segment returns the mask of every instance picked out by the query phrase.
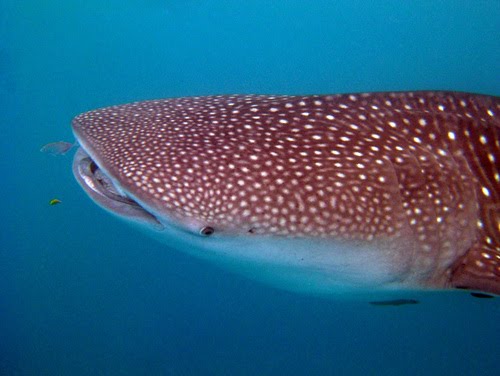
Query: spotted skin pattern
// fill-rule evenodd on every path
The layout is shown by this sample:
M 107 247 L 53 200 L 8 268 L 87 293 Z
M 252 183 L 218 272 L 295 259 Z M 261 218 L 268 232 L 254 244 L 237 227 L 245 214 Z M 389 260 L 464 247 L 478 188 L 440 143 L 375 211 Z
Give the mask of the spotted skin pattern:
M 411 256 L 408 271 L 415 285 L 440 288 L 457 287 L 474 289 L 500 294 L 500 99 L 496 97 L 452 92 L 396 92 L 322 96 L 280 96 L 246 95 L 197 97 L 147 101 L 104 108 L 79 115 L 73 122 L 74 133 L 84 149 L 134 197 L 190 231 L 208 228 L 220 235 L 258 237 L 320 238 L 350 241 L 354 244 L 371 244 L 388 249 L 393 256 L 393 262 L 398 262 L 398 255 Z

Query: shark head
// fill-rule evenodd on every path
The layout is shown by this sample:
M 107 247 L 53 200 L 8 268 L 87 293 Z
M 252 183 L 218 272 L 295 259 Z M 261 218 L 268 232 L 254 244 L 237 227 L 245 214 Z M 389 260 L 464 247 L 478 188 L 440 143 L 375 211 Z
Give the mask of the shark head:
M 109 211 L 150 230 L 172 246 L 227 265 L 231 268 L 289 289 L 308 291 L 337 291 L 345 289 L 438 288 L 458 287 L 500 293 L 500 239 L 499 164 L 500 101 L 496 97 L 446 92 L 406 92 L 319 96 L 263 96 L 247 95 L 195 97 L 146 101 L 100 109 L 79 115 L 73 121 L 73 130 L 80 146 L 72 167 L 79 183 L 96 202 Z

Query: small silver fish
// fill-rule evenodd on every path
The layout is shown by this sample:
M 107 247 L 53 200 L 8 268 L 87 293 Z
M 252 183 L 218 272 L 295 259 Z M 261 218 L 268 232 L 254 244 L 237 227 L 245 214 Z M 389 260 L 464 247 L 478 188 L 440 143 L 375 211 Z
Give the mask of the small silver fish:
M 218 263 L 252 277 L 291 290 L 319 293 L 400 289 L 444 289 L 458 287 L 500 294 L 500 117 L 500 101 L 498 97 L 451 92 L 393 92 L 318 96 L 279 96 L 245 95 L 195 97 L 146 101 L 100 109 L 79 115 L 73 121 L 73 131 L 81 147 L 75 155 L 73 167 L 76 178 L 91 198 L 107 210 L 150 229 L 171 246 Z
M 76 144 L 63 141 L 58 141 L 60 142 L 55 142 L 49 143 L 43 146 L 40 150 L 41 152 L 49 154 L 54 156 L 63 155 L 69 151 L 69 150 Z

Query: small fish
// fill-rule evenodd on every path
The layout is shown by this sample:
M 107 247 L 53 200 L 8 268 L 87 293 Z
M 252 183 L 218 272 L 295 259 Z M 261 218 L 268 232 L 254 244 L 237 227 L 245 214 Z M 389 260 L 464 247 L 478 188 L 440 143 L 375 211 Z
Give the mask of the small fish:
M 478 292 L 471 292 L 470 295 L 477 298 L 486 299 L 490 299 L 495 297 L 492 295 L 482 293 Z
M 53 199 L 49 201 L 49 205 L 54 206 L 52 205 L 56 205 L 62 203 L 62 201 L 56 198 L 54 199 Z
M 393 306 L 410 305 L 419 304 L 419 300 L 409 299 L 393 299 L 395 300 L 375 301 L 370 302 L 371 305 L 382 306 Z
M 63 155 L 69 151 L 69 150 L 76 144 L 63 141 L 59 141 L 59 142 L 48 143 L 41 148 L 40 151 L 54 156 Z

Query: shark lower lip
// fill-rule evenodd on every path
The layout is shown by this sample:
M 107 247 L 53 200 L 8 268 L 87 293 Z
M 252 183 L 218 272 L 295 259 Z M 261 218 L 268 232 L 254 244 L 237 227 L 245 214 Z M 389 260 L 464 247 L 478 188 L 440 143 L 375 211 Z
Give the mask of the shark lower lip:
M 80 185 L 91 198 L 99 205 L 108 211 L 122 218 L 136 222 L 142 223 L 152 227 L 160 231 L 164 229 L 163 224 L 153 215 L 134 200 L 126 195 L 121 189 L 99 166 L 85 150 L 80 147 L 76 152 L 73 163 L 73 172 L 75 177 Z

